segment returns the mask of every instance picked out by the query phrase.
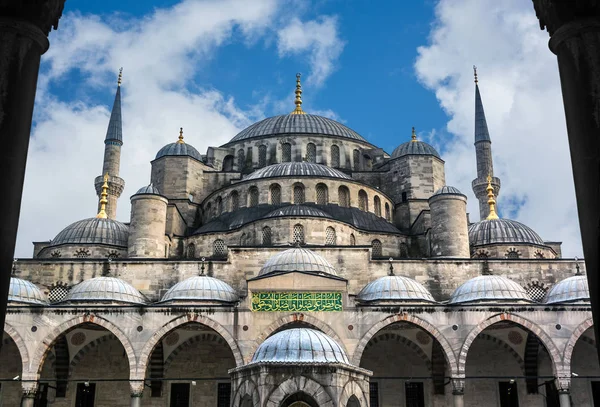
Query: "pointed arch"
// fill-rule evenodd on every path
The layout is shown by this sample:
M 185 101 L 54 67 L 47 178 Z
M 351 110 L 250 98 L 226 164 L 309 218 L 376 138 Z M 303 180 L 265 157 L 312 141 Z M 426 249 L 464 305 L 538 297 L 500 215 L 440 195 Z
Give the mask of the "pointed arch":
M 3 333 L 4 331 L 12 340 L 18 348 L 21 360 L 22 368 L 22 372 L 27 372 L 29 367 L 30 358 L 29 356 L 29 352 L 22 337 L 10 324 L 5 322 Z
M 304 393 L 310 397 L 320 406 L 333 406 L 335 405 L 331 397 L 325 388 L 317 382 L 305 376 L 296 376 L 290 378 L 279 385 L 269 396 L 265 405 L 265 407 L 279 407 L 281 402 L 290 396 L 296 393 Z
M 342 407 L 346 407 L 351 397 L 355 397 L 359 402 L 361 407 L 368 407 L 369 405 L 368 401 L 365 395 L 365 392 L 358 382 L 354 380 L 349 380 L 351 381 L 347 382 L 342 391 L 339 404 L 338 405 Z
M 258 388 L 255 382 L 250 379 L 246 379 L 241 385 L 239 385 L 233 398 L 233 402 L 232 406 L 238 407 L 243 406 L 242 402 L 246 398 L 250 398 L 252 401 L 252 407 L 260 407 L 260 396 L 258 392 Z
M 574 330 L 565 347 L 563 354 L 562 360 L 563 364 L 563 368 L 568 374 L 570 376 L 572 354 L 575 346 L 580 337 L 584 334 L 583 333 L 593 326 L 593 319 L 589 318 L 582 323 Z

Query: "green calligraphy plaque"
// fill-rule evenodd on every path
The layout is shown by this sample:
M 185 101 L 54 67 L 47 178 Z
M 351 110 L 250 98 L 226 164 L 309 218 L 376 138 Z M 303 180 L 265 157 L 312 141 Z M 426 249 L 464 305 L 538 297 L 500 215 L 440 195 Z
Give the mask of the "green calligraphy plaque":
M 320 311 L 331 312 L 335 312 L 342 311 L 342 293 L 338 292 L 252 292 L 252 311 L 267 312 L 283 311 L 294 312 L 316 312 Z

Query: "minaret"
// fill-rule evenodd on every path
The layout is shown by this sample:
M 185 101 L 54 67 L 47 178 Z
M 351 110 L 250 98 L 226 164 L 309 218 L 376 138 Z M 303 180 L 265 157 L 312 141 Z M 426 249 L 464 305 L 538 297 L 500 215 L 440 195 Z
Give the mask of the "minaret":
M 493 163 L 491 145 L 491 141 L 488 129 L 478 84 L 478 80 L 476 67 L 474 65 L 475 97 L 475 142 L 477 169 L 477 178 L 472 181 L 472 187 L 475 195 L 479 202 L 480 215 L 480 219 L 483 220 L 487 218 L 490 212 L 490 206 L 488 203 L 488 175 L 491 179 L 490 184 L 496 197 L 498 196 L 500 189 L 500 179 L 493 176 Z
M 120 91 L 122 79 L 122 67 L 119 72 L 117 89 L 114 101 L 107 131 L 104 143 L 105 147 L 102 175 L 95 178 L 95 188 L 98 196 L 100 197 L 102 192 L 102 187 L 104 183 L 104 175 L 108 174 L 108 193 L 106 207 L 106 214 L 109 219 L 116 219 L 117 201 L 123 190 L 125 183 L 123 179 L 119 177 L 121 147 L 123 143 L 122 136 L 121 97 Z

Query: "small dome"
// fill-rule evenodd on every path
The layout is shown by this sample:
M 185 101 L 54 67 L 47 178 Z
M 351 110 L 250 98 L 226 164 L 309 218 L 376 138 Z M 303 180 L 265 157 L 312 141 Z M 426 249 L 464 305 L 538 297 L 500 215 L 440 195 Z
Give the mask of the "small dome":
M 471 245 L 475 246 L 500 243 L 504 244 L 521 243 L 539 245 L 545 245 L 544 241 L 537 233 L 527 226 L 519 222 L 508 219 L 486 219 L 469 226 L 469 240 Z
M 424 286 L 416 281 L 407 277 L 391 275 L 379 278 L 367 284 L 357 295 L 356 299 L 362 302 L 379 301 L 426 302 L 435 302 L 434 298 Z
M 276 363 L 291 363 L 314 364 L 337 363 L 349 364 L 349 361 L 344 351 L 336 341 L 327 335 L 317 330 L 306 328 L 293 328 L 279 332 L 268 338 L 260 345 L 253 356 L 251 363 L 267 362 Z
M 335 268 L 324 258 L 318 254 L 305 248 L 295 247 L 271 256 L 265 263 L 258 274 L 260 276 L 278 272 L 288 272 L 297 271 L 318 274 L 333 275 L 337 275 Z
M 156 159 L 166 156 L 188 156 L 193 158 L 199 161 L 203 161 L 201 155 L 194 147 L 189 144 L 185 143 L 174 142 L 166 145 L 159 150 L 155 158 Z
M 215 302 L 227 302 L 229 303 L 238 301 L 238 296 L 235 290 L 228 284 L 218 279 L 207 276 L 194 276 L 176 284 L 167 291 L 162 298 L 161 302 L 171 301 L 190 302 L 200 301 Z
M 47 305 L 47 301 L 41 291 L 37 286 L 30 282 L 19 278 L 11 277 L 9 287 L 8 298 L 8 302 L 29 304 L 36 305 Z
M 98 277 L 87 280 L 85 280 L 72 287 L 64 301 L 65 302 L 105 302 L 124 303 L 143 304 L 147 302 L 144 296 L 136 289 L 128 283 L 120 279 L 112 277 Z
M 63 244 L 102 244 L 126 247 L 128 242 L 128 226 L 115 220 L 104 218 L 88 218 L 74 223 L 68 226 L 59 233 L 51 242 L 51 246 Z
M 335 178 L 351 180 L 351 177 L 336 169 L 319 164 L 306 162 L 287 162 L 285 163 L 275 164 L 257 170 L 247 176 L 244 180 L 254 180 L 266 178 L 281 177 L 316 177 Z
M 288 114 L 268 118 L 253 124 L 243 130 L 230 140 L 228 144 L 248 139 L 287 134 L 312 134 L 339 137 L 366 142 L 364 138 L 354 131 L 346 126 L 329 118 L 310 114 Z
M 408 155 L 431 155 L 440 158 L 439 154 L 434 147 L 422 141 L 418 140 L 412 141 L 412 140 L 402 144 L 395 149 L 392 154 L 391 158 L 393 159 Z
M 139 189 L 135 194 L 135 195 L 142 194 L 148 194 L 161 195 L 159 190 L 151 183 L 150 184 L 146 186 Z
M 267 218 L 282 217 L 286 216 L 305 217 L 313 217 L 332 218 L 332 216 L 317 208 L 303 205 L 290 205 L 275 210 L 271 212 L 264 216 L 265 220 Z
M 590 301 L 590 295 L 587 277 L 584 275 L 577 275 L 565 279 L 555 284 L 545 297 L 544 302 L 549 304 L 567 302 L 583 301 L 588 302 Z
M 476 277 L 469 280 L 457 288 L 450 298 L 449 303 L 454 304 L 476 302 L 493 302 L 497 301 L 510 302 L 519 302 L 523 301 L 530 302 L 532 301 L 522 286 L 510 279 L 500 276 L 486 275 Z
M 443 195 L 458 195 L 465 196 L 461 191 L 454 187 L 450 186 L 443 186 L 443 187 L 437 190 L 432 196 Z

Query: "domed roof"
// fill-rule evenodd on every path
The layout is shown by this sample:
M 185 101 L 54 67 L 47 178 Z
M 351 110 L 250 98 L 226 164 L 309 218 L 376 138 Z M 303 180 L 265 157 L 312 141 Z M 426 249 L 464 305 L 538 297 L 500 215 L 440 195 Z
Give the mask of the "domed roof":
M 350 181 L 351 177 L 336 169 L 319 164 L 306 162 L 287 162 L 285 163 L 274 164 L 257 170 L 247 176 L 244 180 L 253 180 L 265 178 L 280 177 L 320 177 L 349 179 Z
M 61 231 L 51 242 L 51 246 L 63 244 L 102 244 L 127 247 L 129 227 L 118 221 L 106 218 L 88 218 L 71 224 Z
M 87 280 L 85 280 L 72 287 L 64 301 L 67 302 L 105 302 L 126 303 L 143 304 L 147 302 L 144 296 L 136 289 L 128 283 L 120 279 L 112 277 L 98 277 Z
M 19 278 L 11 277 L 9 287 L 8 298 L 8 302 L 32 304 L 35 305 L 46 305 L 47 301 L 41 291 L 37 286 L 30 282 Z
M 307 114 L 286 114 L 267 118 L 251 125 L 239 133 L 226 144 L 228 144 L 248 139 L 286 134 L 309 134 L 341 137 L 366 142 L 366 140 L 356 132 L 342 124 L 331 119 L 317 115 Z
M 291 363 L 314 364 L 337 363 L 349 364 L 348 357 L 338 343 L 333 339 L 327 335 L 317 330 L 306 328 L 292 328 L 277 333 L 266 339 L 258 348 L 253 356 L 251 363 L 267 362 L 276 363 Z
M 488 302 L 500 301 L 517 302 L 524 301 L 531 302 L 530 298 L 523 287 L 514 281 L 502 276 L 486 275 L 472 278 L 457 288 L 450 298 L 449 303 L 454 304 L 474 302 Z
M 159 190 L 151 183 L 150 184 L 139 189 L 135 194 L 135 195 L 140 194 L 148 194 L 161 195 Z
M 303 248 L 295 247 L 271 256 L 265 263 L 261 269 L 258 275 L 261 276 L 277 272 L 287 272 L 298 271 L 318 274 L 337 275 L 335 268 L 323 257 L 313 251 Z
M 167 291 L 162 298 L 161 302 L 172 301 L 192 302 L 197 301 L 230 302 L 236 302 L 239 297 L 235 290 L 228 284 L 218 279 L 204 275 L 202 276 L 195 276 L 187 279 L 176 284 Z
M 424 286 L 416 281 L 407 277 L 391 275 L 379 278 L 367 284 L 359 293 L 355 299 L 366 302 L 371 301 L 390 301 L 419 302 L 423 301 L 430 302 L 435 302 L 434 298 Z
M 304 217 L 315 217 L 332 218 L 332 216 L 322 210 L 318 208 L 309 206 L 301 205 L 291 205 L 276 209 L 264 216 L 264 219 L 269 218 L 289 216 Z
M 395 149 L 392 154 L 391 158 L 393 159 L 408 155 L 432 155 L 440 159 L 440 156 L 433 146 L 429 145 L 429 144 L 419 140 L 412 140 L 402 144 Z
M 201 155 L 194 147 L 189 144 L 185 143 L 174 142 L 166 145 L 159 150 L 155 158 L 156 159 L 166 156 L 189 156 L 199 161 L 203 161 Z
M 434 192 L 435 193 L 431 196 L 444 195 L 460 195 L 465 196 L 461 191 L 454 187 L 450 186 L 443 186 L 443 187 Z
M 549 304 L 565 302 L 585 301 L 590 302 L 590 295 L 587 277 L 584 275 L 577 275 L 565 279 L 555 284 L 545 297 L 544 302 Z
M 545 245 L 544 241 L 537 233 L 527 226 L 519 222 L 508 219 L 486 219 L 469 226 L 469 238 L 470 244 L 475 246 L 499 243 L 522 243 L 540 245 Z

